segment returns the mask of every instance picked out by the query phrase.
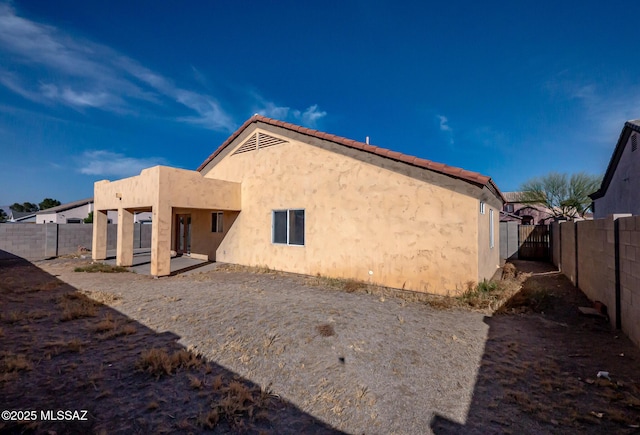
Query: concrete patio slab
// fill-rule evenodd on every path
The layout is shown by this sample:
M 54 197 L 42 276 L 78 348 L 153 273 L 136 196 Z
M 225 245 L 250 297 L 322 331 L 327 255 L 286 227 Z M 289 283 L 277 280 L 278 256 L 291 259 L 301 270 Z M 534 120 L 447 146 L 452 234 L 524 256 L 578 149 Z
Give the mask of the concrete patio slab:
M 197 273 L 210 270 L 216 267 L 216 263 L 212 263 L 208 261 L 193 258 L 187 255 L 181 255 L 183 256 L 171 257 L 170 266 L 171 275 L 190 273 L 197 270 Z M 138 274 L 146 275 L 150 275 L 151 253 L 149 249 L 134 249 L 133 264 L 129 269 Z M 107 258 L 103 263 L 116 266 L 116 250 L 107 251 Z

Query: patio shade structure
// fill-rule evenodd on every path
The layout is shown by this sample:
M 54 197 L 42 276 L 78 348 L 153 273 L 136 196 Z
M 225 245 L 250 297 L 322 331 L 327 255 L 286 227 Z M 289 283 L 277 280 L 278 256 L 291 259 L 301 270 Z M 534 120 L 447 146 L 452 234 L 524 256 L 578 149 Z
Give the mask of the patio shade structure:
M 107 256 L 107 210 L 117 210 L 118 216 L 116 263 L 120 266 L 131 266 L 133 261 L 134 212 L 152 211 L 151 262 L 151 275 L 158 276 L 170 275 L 170 263 L 175 209 L 241 211 L 241 184 L 203 177 L 200 172 L 186 170 L 162 166 L 156 166 L 141 171 L 140 175 L 111 182 L 106 180 L 99 181 L 94 184 L 93 260 L 104 260 Z

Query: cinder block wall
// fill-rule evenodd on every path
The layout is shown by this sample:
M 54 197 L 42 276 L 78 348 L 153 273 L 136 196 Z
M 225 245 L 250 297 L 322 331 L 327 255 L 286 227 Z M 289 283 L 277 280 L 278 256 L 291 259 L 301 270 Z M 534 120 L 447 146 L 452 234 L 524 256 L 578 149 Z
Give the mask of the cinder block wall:
M 619 218 L 619 252 L 621 300 L 621 311 L 622 329 L 636 344 L 640 345 L 640 216 Z
M 77 253 L 80 246 L 91 249 L 93 225 L 89 224 L 34 224 L 2 223 L 0 227 L 0 249 L 28 260 L 39 260 L 69 254 Z M 149 248 L 151 244 L 151 225 L 142 225 L 137 222 L 134 226 L 134 248 Z M 117 242 L 117 224 L 109 224 L 107 230 L 107 249 L 115 251 Z
M 80 246 L 91 250 L 93 225 L 79 224 L 59 224 L 58 229 L 57 256 L 77 253 Z
M 575 226 L 574 222 L 564 222 L 559 225 L 561 233 L 560 240 L 561 252 L 560 263 L 558 266 L 561 272 L 569 278 L 574 285 L 576 285 L 576 269 L 575 246 Z
M 45 258 L 45 234 L 46 229 L 45 225 L 25 224 L 9 224 L 5 223 L 0 225 L 0 249 L 29 260 Z
M 615 260 L 614 223 L 613 219 L 602 219 L 590 221 L 582 221 L 577 223 L 578 245 L 578 286 L 591 301 L 600 301 L 608 307 L 608 311 L 612 325 L 616 325 L 615 300 Z
M 558 222 L 552 222 L 550 226 L 551 236 L 551 260 L 553 264 L 557 267 L 559 267 L 561 250 L 560 243 L 560 230 Z
M 592 300 L 599 300 L 607 306 L 612 326 L 616 326 L 618 321 L 623 332 L 629 336 L 640 347 L 640 216 L 624 217 L 617 218 L 617 233 L 618 243 L 616 249 L 616 216 L 610 216 L 604 219 L 574 223 L 570 222 L 558 225 L 558 244 L 554 233 L 553 241 L 554 245 L 553 250 L 555 259 L 556 245 L 560 247 L 558 268 L 588 296 Z M 620 319 L 617 318 L 616 309 L 617 302 L 620 304 Z M 619 300 L 616 301 L 616 288 L 620 289 Z M 576 229 L 578 253 L 576 258 Z

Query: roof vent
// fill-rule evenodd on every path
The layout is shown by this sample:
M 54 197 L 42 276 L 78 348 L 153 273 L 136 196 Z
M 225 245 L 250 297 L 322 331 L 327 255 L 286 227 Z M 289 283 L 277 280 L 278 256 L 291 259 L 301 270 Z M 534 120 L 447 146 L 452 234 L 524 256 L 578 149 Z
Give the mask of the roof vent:
M 256 132 L 243 144 L 232 154 L 234 155 L 264 148 L 285 143 L 288 143 L 288 141 L 278 138 L 262 133 Z
M 632 152 L 637 150 L 637 135 L 634 133 L 631 137 L 632 148 Z

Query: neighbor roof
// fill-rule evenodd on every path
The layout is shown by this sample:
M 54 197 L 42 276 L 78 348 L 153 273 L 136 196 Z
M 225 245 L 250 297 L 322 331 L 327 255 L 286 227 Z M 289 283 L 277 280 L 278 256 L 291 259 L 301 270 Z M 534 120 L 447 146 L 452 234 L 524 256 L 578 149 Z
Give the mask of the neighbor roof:
M 251 117 L 239 128 L 212 154 L 198 167 L 197 171 L 201 171 L 245 130 L 252 124 L 260 122 L 309 136 L 330 141 L 347 147 L 359 150 L 426 169 L 469 182 L 479 186 L 490 186 L 504 202 L 505 199 L 497 186 L 490 177 L 474 172 L 420 158 L 346 138 L 270 118 L 256 114 Z
M 71 209 L 94 202 L 94 197 L 76 201 L 64 204 L 54 207 L 42 210 L 36 213 L 37 215 L 45 214 L 56 213 L 64 211 Z
M 624 148 L 632 132 L 636 132 L 640 133 L 640 119 L 632 120 L 626 122 L 620 135 L 602 182 L 600 189 L 588 196 L 593 200 L 603 197 L 605 195 L 611 181 L 615 172 L 624 150 Z

